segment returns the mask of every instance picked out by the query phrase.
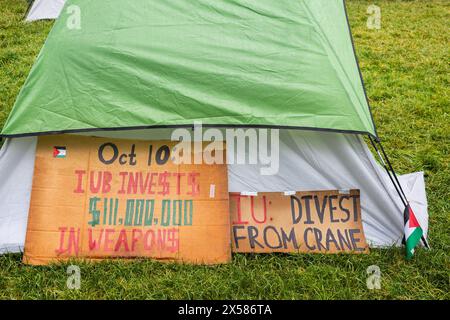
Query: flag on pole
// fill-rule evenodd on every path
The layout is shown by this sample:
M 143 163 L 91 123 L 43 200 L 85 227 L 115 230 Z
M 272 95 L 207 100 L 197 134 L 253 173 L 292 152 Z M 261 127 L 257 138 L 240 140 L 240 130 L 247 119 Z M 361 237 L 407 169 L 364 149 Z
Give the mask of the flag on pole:
M 405 230 L 404 228 L 405 235 L 406 259 L 411 259 L 414 253 L 415 248 L 423 237 L 423 231 L 418 222 L 414 213 L 409 204 L 405 208 L 404 216 L 405 214 Z

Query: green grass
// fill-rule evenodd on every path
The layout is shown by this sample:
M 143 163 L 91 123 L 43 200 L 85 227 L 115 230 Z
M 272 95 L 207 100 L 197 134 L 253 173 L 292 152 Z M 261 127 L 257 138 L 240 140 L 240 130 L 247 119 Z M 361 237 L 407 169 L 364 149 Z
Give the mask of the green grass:
M 413 261 L 405 261 L 403 249 L 372 250 L 370 255 L 242 255 L 234 255 L 232 263 L 218 266 L 201 266 L 166 264 L 146 260 L 126 261 L 106 261 L 99 263 L 76 263 L 81 267 L 82 279 L 80 291 L 66 289 L 66 269 L 69 263 L 44 267 L 23 266 L 20 255 L 0 256 L 0 298 L 7 299 L 132 299 L 182 299 L 186 298 L 199 299 L 414 299 L 450 299 L 450 264 L 449 253 L 450 181 L 449 158 L 450 139 L 449 96 L 449 39 L 450 3 L 446 1 L 373 1 L 352 0 L 347 3 L 356 47 L 379 134 L 399 173 L 425 170 L 430 217 L 430 241 L 433 251 L 419 250 Z M 0 126 L 4 124 L 22 84 L 51 27 L 51 22 L 22 23 L 22 18 L 26 8 L 26 0 L 0 0 Z M 382 8 L 382 30 L 370 30 L 366 28 L 367 6 L 374 3 Z M 377 264 L 382 271 L 381 290 L 368 290 L 366 286 L 366 267 Z

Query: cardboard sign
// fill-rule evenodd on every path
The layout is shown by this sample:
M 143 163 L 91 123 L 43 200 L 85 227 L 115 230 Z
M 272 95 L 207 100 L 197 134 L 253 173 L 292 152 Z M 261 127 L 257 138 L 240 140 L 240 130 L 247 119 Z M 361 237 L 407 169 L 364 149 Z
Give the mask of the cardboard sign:
M 167 141 L 137 141 L 64 135 L 39 137 L 36 155 L 35 167 L 25 248 L 24 262 L 31 264 L 45 264 L 52 261 L 75 257 L 93 259 L 145 257 L 208 264 L 228 262 L 231 257 L 227 165 L 188 164 L 174 165 L 171 155 L 177 142 Z
M 311 252 L 334 253 L 344 252 L 359 253 L 368 253 L 368 248 L 362 227 L 359 190 L 352 190 L 347 193 L 336 191 L 300 192 L 284 193 L 260 193 L 256 195 L 244 195 L 237 193 L 230 193 L 230 206 L 232 221 L 232 243 L 234 252 L 254 252 L 258 253 L 279 252 Z

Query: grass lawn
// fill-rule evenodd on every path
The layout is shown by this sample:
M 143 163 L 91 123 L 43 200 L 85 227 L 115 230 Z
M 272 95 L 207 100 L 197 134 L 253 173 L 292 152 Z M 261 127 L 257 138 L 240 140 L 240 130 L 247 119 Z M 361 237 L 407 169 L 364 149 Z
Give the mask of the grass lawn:
M 21 255 L 0 256 L 0 299 L 7 299 L 133 299 L 318 299 L 450 299 L 450 264 L 449 255 L 450 180 L 449 159 L 450 138 L 449 41 L 450 2 L 446 0 L 410 1 L 379 0 L 375 1 L 350 0 L 347 4 L 356 47 L 379 133 L 398 173 L 425 170 L 430 216 L 430 237 L 431 251 L 419 249 L 413 261 L 405 261 L 403 249 L 372 250 L 370 255 L 328 255 L 314 254 L 278 255 L 234 255 L 232 264 L 216 266 L 200 266 L 165 264 L 147 260 L 135 260 L 131 262 L 107 261 L 96 263 L 80 263 L 82 280 L 80 290 L 66 289 L 66 269 L 69 264 L 40 267 L 25 266 L 21 262 Z M 16 97 L 51 27 L 53 22 L 22 23 L 22 19 L 27 6 L 25 0 L 0 0 L 0 127 L 4 124 Z M 369 30 L 366 26 L 368 5 L 374 3 L 382 8 L 382 30 Z M 381 290 L 368 290 L 366 286 L 366 267 L 376 264 L 380 267 L 382 275 Z

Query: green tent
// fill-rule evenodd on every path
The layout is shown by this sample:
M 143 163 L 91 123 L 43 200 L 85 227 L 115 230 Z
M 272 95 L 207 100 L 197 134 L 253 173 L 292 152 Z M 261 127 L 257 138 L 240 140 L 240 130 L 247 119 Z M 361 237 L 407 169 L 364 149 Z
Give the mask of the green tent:
M 295 128 L 362 133 L 377 137 L 355 56 L 343 0 L 173 0 L 169 1 L 133 0 L 133 2 L 120 0 L 99 1 L 85 0 L 68 0 L 65 7 L 76 5 L 80 10 L 64 10 L 55 24 L 22 89 L 1 135 L 5 137 L 86 131 L 188 126 L 200 120 L 204 126 Z M 72 21 L 79 18 L 78 24 Z
M 361 208 L 366 238 L 377 246 L 401 245 L 405 225 L 401 211 L 411 205 L 426 235 L 428 224 L 427 202 L 422 172 L 397 177 L 377 136 L 355 54 L 343 0 L 91 0 L 67 0 L 64 8 L 48 37 L 1 133 L 5 138 L 58 133 L 70 133 L 144 140 L 169 139 L 173 130 L 152 130 L 157 128 L 192 127 L 200 122 L 203 126 L 280 128 L 279 147 L 280 164 L 273 175 L 260 175 L 260 164 L 228 164 L 228 192 L 284 192 L 288 190 L 347 190 L 354 187 L 361 190 Z M 25 235 L 36 151 L 37 137 L 7 139 L 0 154 L 0 254 L 6 250 L 22 251 Z M 385 170 L 378 165 L 360 135 L 369 135 Z M 289 130 L 300 129 L 354 133 L 346 134 Z M 233 155 L 231 148 L 226 151 Z

